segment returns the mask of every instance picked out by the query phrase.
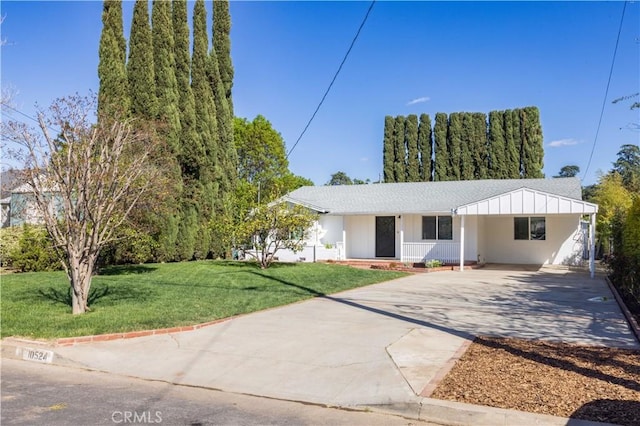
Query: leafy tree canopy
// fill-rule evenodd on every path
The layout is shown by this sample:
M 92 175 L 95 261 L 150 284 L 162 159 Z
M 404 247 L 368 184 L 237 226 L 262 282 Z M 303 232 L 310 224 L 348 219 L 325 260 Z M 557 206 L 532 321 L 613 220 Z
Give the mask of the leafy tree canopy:
M 567 165 L 562 167 L 558 175 L 553 177 L 558 178 L 575 177 L 580 171 L 580 170 L 579 166 L 575 165 Z

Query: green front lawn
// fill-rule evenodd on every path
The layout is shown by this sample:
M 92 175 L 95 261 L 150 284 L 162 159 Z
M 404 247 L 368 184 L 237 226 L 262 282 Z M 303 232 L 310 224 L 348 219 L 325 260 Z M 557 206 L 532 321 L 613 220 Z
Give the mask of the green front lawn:
M 152 329 L 195 324 L 283 305 L 297 301 L 405 276 L 402 272 L 357 269 L 348 266 L 318 263 L 274 264 L 270 269 L 262 270 L 253 263 L 216 261 L 191 262 L 113 267 L 104 270 L 93 279 L 90 297 L 90 312 L 75 316 L 71 314 L 69 285 L 64 272 L 44 272 L 3 275 L 0 279 L 1 291 L 1 337 L 16 336 L 35 338 L 58 338 Z

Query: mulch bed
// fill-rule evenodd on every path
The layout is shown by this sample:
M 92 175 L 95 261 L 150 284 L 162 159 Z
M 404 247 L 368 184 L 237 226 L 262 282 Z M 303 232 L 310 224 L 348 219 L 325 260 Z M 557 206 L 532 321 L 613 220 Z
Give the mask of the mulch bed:
M 622 425 L 640 425 L 640 351 L 600 347 L 594 347 L 506 338 L 479 337 L 472 344 L 430 397 L 435 398 L 488 406 L 595 421 L 614 423 Z

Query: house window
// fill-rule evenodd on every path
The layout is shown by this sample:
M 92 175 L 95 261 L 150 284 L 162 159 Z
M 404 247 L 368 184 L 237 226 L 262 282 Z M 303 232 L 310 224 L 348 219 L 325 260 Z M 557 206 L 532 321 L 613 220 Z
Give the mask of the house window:
M 422 240 L 452 240 L 452 216 L 422 216 Z
M 516 217 L 514 220 L 514 240 L 546 240 L 546 223 L 544 217 Z

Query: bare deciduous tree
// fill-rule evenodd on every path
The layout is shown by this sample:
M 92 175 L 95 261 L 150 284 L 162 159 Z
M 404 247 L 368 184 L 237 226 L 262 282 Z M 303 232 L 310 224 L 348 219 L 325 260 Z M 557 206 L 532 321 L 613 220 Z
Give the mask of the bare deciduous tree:
M 159 171 L 149 160 L 155 145 L 146 132 L 134 129 L 129 121 L 109 120 L 95 117 L 96 98 L 76 95 L 56 100 L 49 109 L 38 113 L 38 128 L 33 128 L 19 122 L 3 122 L 3 136 L 15 145 L 14 154 L 24 167 L 24 178 L 30 189 L 30 197 L 55 246 L 70 282 L 73 314 L 80 314 L 88 310 L 87 304 L 93 271 L 101 248 L 113 239 L 117 228 L 123 224 L 140 198 L 147 192 Z M 51 132 L 60 132 L 55 137 Z

